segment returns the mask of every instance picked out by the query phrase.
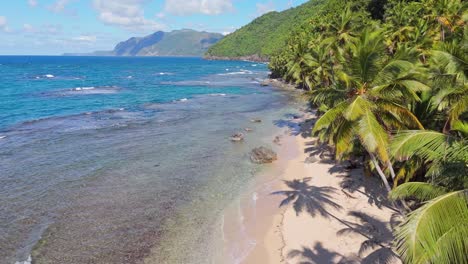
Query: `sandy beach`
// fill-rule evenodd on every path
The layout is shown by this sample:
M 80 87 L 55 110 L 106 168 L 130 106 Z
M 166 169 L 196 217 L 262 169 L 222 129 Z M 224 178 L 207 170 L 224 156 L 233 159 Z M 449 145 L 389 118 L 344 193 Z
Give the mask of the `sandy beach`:
M 281 143 L 277 148 L 280 161 L 268 166 L 259 176 L 256 185 L 249 190 L 242 201 L 238 201 L 238 208 L 232 210 L 229 219 L 224 226 L 226 247 L 231 249 L 231 255 L 236 255 L 237 259 L 229 258 L 232 263 L 382 263 L 382 261 L 393 259 L 388 263 L 400 263 L 391 248 L 392 236 L 392 225 L 398 217 L 398 213 L 386 199 L 386 194 L 377 178 L 364 176 L 362 167 L 352 169 L 331 160 L 326 148 L 316 146 L 315 139 L 309 136 L 315 119 L 312 113 L 308 112 L 299 118 L 291 119 L 286 135 L 280 135 Z

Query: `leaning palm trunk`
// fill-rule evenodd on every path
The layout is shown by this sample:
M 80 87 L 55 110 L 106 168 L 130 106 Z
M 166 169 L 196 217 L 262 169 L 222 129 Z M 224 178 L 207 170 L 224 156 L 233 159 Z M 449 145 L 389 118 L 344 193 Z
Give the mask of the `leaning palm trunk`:
M 373 163 L 387 191 L 389 192 L 391 191 L 391 187 L 388 181 L 386 176 L 380 167 L 376 158 L 374 154 L 370 153 L 369 153 L 371 160 Z

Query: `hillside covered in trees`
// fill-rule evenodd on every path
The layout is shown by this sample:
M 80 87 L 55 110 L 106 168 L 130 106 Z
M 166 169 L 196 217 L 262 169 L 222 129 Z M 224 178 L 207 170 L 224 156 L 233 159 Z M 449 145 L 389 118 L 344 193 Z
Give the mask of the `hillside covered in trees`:
M 252 22 L 227 36 L 208 50 L 205 56 L 210 57 L 228 57 L 232 58 L 255 55 L 266 59 L 270 56 L 282 50 L 287 40 L 291 33 L 296 30 L 302 25 L 307 24 L 308 20 L 316 15 L 324 6 L 327 0 L 314 0 L 297 7 L 286 10 L 282 12 L 270 12 L 252 21 Z

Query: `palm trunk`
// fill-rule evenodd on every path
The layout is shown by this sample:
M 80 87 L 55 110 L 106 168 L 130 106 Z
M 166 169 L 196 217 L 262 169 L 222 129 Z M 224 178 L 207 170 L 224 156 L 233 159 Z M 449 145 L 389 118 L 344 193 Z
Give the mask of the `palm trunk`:
M 396 177 L 395 172 L 393 168 L 392 163 L 391 164 L 390 160 L 388 160 L 387 165 L 389 169 L 392 179 L 393 180 L 395 180 Z
M 378 173 L 381 178 L 381 179 L 384 184 L 384 185 L 388 192 L 392 191 L 391 190 L 391 188 L 389 184 L 386 176 L 383 172 L 378 163 L 374 155 L 375 154 L 369 153 L 371 160 L 373 163 Z

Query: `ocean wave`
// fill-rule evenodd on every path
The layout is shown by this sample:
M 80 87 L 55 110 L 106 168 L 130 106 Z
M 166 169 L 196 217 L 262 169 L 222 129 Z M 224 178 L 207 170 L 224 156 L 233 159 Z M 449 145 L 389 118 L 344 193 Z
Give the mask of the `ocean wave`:
M 114 94 L 118 92 L 121 88 L 117 86 L 85 86 L 83 87 L 77 87 L 69 89 L 60 90 L 47 92 L 45 95 L 52 96 L 66 96 L 87 95 L 91 95 L 110 94 Z
M 30 256 L 26 259 L 28 260 L 22 261 L 16 261 L 15 264 L 31 264 L 32 262 L 32 257 Z
M 78 80 L 82 80 L 86 77 L 78 76 L 59 76 L 51 74 L 46 74 L 42 75 L 38 75 L 31 77 L 29 77 L 29 79 L 40 80 Z
M 211 94 L 208 95 L 212 96 L 226 96 L 226 94 L 224 93 L 215 93 Z
M 160 76 L 167 75 L 175 75 L 173 73 L 167 72 L 160 72 L 156 75 L 162 75 Z
M 243 69 L 239 71 L 226 73 L 218 74 L 220 76 L 234 75 L 238 75 L 253 74 L 253 72 L 248 70 L 243 70 Z
M 89 87 L 78 87 L 71 89 L 74 91 L 79 91 L 88 90 L 92 90 L 96 88 L 91 86 Z

